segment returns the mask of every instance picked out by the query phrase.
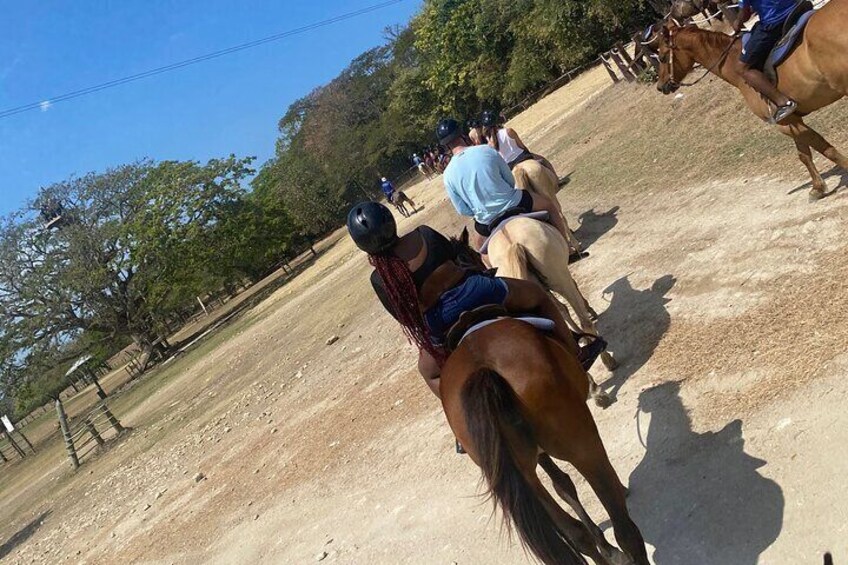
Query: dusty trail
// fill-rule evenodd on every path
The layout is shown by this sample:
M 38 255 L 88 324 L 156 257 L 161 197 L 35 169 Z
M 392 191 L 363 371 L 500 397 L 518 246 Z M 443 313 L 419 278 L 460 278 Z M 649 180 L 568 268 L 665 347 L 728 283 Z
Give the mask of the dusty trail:
M 559 197 L 592 256 L 574 266 L 574 276 L 601 316 L 599 324 L 623 366 L 613 374 L 594 370 L 619 399 L 607 412 L 592 408 L 616 468 L 632 489 L 631 508 L 659 564 L 818 564 L 824 548 L 848 556 L 846 525 L 848 459 L 840 448 L 848 439 L 848 354 L 847 246 L 848 202 L 842 193 L 811 206 L 797 187 L 804 171 L 712 181 L 658 182 L 647 167 L 632 172 L 647 180 L 638 185 L 604 177 L 605 188 L 580 180 L 589 144 L 571 147 L 551 138 L 562 127 L 563 136 L 588 135 L 583 119 L 599 119 L 613 102 L 628 110 L 619 93 L 602 92 L 552 129 L 544 139 L 560 168 L 579 171 Z M 367 263 L 345 238 L 331 238 L 312 267 L 196 350 L 149 378 L 132 402 L 121 404 L 121 418 L 136 429 L 130 437 L 72 477 L 64 467 L 42 477 L 44 470 L 32 470 L 29 507 L 0 505 L 0 544 L 24 530 L 24 535 L 0 547 L 0 558 L 11 563 L 305 563 L 317 561 L 336 563 L 527 563 L 523 553 L 500 537 L 488 505 L 475 496 L 479 474 L 467 459 L 454 454 L 451 436 L 438 406 L 414 372 L 414 353 L 370 292 Z M 422 221 L 453 234 L 460 228 L 437 180 L 415 187 L 410 195 L 427 208 L 400 226 L 405 230 Z M 579 485 L 591 512 L 604 522 L 598 503 Z M 570 106 L 566 91 L 542 102 Z M 577 83 L 576 100 L 596 90 Z M 537 127 L 546 128 L 553 114 L 547 109 Z M 538 139 L 528 120 L 528 139 Z

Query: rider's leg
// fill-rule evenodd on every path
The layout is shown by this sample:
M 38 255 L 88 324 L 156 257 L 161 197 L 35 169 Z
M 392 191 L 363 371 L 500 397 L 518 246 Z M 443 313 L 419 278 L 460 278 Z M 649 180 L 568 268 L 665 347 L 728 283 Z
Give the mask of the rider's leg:
M 763 72 L 743 63 L 743 69 L 742 76 L 747 84 L 778 106 L 786 106 L 791 100 L 780 92 L 768 79 Z
M 519 314 L 531 312 L 553 321 L 555 325 L 554 334 L 566 347 L 573 355 L 578 356 L 578 346 L 568 325 L 564 319 L 552 297 L 542 286 L 535 282 L 516 279 L 503 278 L 502 280 L 506 283 L 509 291 L 503 306 L 512 313 Z
M 541 211 L 547 211 L 549 215 L 549 221 L 562 235 L 568 242 L 571 236 L 568 232 L 568 229 L 563 218 L 552 200 L 542 195 L 535 193 L 531 194 L 533 200 L 532 211 L 536 212 Z
M 427 351 L 419 350 L 418 368 L 419 372 L 432 392 L 440 399 L 440 367 L 434 358 Z
M 479 229 L 483 227 L 474 221 L 472 227 L 469 231 L 469 245 L 475 250 L 479 251 L 482 247 L 486 240 L 487 236 L 480 233 Z

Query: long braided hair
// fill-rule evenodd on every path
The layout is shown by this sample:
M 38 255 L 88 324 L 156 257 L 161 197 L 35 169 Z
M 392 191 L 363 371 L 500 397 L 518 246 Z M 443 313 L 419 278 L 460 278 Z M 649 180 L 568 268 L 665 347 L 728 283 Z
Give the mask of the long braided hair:
M 432 334 L 424 319 L 419 305 L 417 288 L 413 279 L 412 274 L 406 262 L 393 254 L 389 253 L 369 254 L 369 261 L 376 270 L 383 282 L 388 301 L 408 340 L 419 348 L 428 352 L 441 367 L 446 360 L 447 355 L 444 349 L 435 345 L 432 340 Z

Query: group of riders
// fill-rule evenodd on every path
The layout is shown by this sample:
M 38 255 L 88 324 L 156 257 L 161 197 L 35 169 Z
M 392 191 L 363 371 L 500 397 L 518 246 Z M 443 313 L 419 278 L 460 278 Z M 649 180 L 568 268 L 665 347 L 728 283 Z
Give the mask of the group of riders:
M 596 358 L 606 345 L 599 338 L 581 348 L 553 298 L 539 283 L 496 276 L 494 272 L 459 264 L 456 244 L 426 224 L 401 235 L 391 211 L 379 202 L 365 202 L 354 207 L 349 213 L 347 227 L 356 245 L 367 254 L 373 268 L 371 283 L 384 308 L 399 322 L 407 336 L 419 350 L 418 369 L 433 393 L 438 396 L 441 367 L 447 359 L 446 336 L 462 314 L 486 306 L 499 306 L 512 315 L 533 314 L 553 322 L 553 334 L 566 348 L 583 361 Z M 473 220 L 473 245 L 478 250 L 501 222 L 510 217 L 535 212 L 546 212 L 548 220 L 565 238 L 567 228 L 553 201 L 546 196 L 517 188 L 511 169 L 526 159 L 537 159 L 551 166 L 544 159 L 531 153 L 513 130 L 503 126 L 494 112 L 484 112 L 480 120 L 471 123 L 470 131 L 451 118 L 440 120 L 436 132 L 439 143 L 452 157 L 444 172 L 444 187 L 457 213 Z M 383 177 L 382 188 L 390 202 L 397 202 L 399 192 Z
M 456 247 L 447 237 L 428 226 L 421 226 L 401 236 L 391 211 L 377 202 L 365 202 L 354 207 L 349 213 L 347 227 L 356 245 L 367 254 L 374 269 L 370 281 L 384 308 L 399 322 L 407 336 L 419 350 L 418 369 L 431 389 L 438 397 L 441 367 L 447 358 L 446 335 L 463 313 L 490 305 L 497 305 L 514 315 L 533 313 L 553 321 L 555 337 L 570 351 L 584 359 L 596 357 L 605 344 L 600 338 L 583 347 L 579 345 L 550 294 L 537 282 L 498 277 L 490 271 L 470 270 L 458 263 Z M 438 148 L 427 148 L 424 161 L 415 154 L 416 164 L 427 166 L 426 157 L 435 162 L 444 162 L 444 188 L 457 213 L 473 220 L 473 236 L 471 242 L 475 249 L 483 249 L 485 240 L 502 221 L 513 216 L 546 211 L 548 220 L 566 239 L 568 229 L 551 198 L 517 187 L 511 169 L 525 160 L 534 159 L 555 172 L 550 162 L 530 151 L 513 129 L 505 126 L 503 118 L 496 112 L 484 111 L 479 117 L 467 121 L 465 127 L 453 118 L 441 119 L 437 127 Z M 747 81 L 776 103 L 776 118 L 782 119 L 795 111 L 795 105 L 760 76 L 764 58 L 776 42 L 774 30 L 780 27 L 796 4 L 796 0 L 743 0 L 739 28 L 756 11 L 761 18 L 743 52 L 741 62 L 751 71 L 745 75 Z M 401 194 L 383 177 L 382 188 L 390 202 L 396 202 Z
M 427 180 L 431 180 L 435 174 L 442 174 L 450 161 L 451 156 L 441 145 L 431 145 L 426 147 L 420 153 L 414 153 L 411 158 L 412 163 Z
M 489 308 L 506 317 L 534 316 L 546 320 L 550 337 L 562 347 L 559 360 L 573 367 L 575 359 L 586 371 L 607 346 L 601 337 L 574 333 L 550 292 L 534 279 L 499 277 L 486 260 L 487 241 L 505 222 L 517 216 L 550 224 L 566 242 L 571 236 L 555 197 L 517 186 L 513 170 L 521 163 L 533 159 L 556 175 L 551 163 L 530 151 L 518 135 L 497 113 L 488 111 L 462 125 L 453 118 L 442 119 L 436 127 L 439 149 L 429 149 L 424 155 L 443 164 L 443 181 L 446 194 L 458 214 L 471 220 L 474 235 L 468 241 L 480 255 L 478 264 L 467 260 L 469 249 L 464 241 L 452 240 L 426 224 L 401 235 L 391 210 L 376 201 L 355 205 L 348 214 L 347 229 L 356 246 L 367 254 L 373 269 L 370 280 L 378 299 L 419 351 L 418 370 L 431 390 L 440 400 L 444 393 L 446 414 L 456 434 L 473 440 L 469 450 L 483 468 L 493 493 L 520 530 L 527 525 L 517 520 L 509 495 L 498 492 L 502 459 L 480 461 L 479 444 L 508 440 L 489 436 L 482 428 L 469 435 L 458 433 L 450 414 L 456 402 L 457 368 L 481 362 L 478 349 L 458 348 L 454 363 L 445 364 L 476 313 Z M 767 57 L 780 37 L 778 32 L 796 5 L 796 0 L 742 0 L 743 11 L 736 33 L 755 10 L 761 16 L 739 60 L 745 81 L 774 103 L 774 121 L 781 121 L 795 112 L 797 105 L 773 86 L 761 72 Z M 623 498 L 624 488 L 612 470 L 604 481 L 591 483 L 613 520 L 617 539 L 634 563 L 648 563 L 643 540 L 627 514 Z M 489 389 L 469 389 L 473 376 L 466 377 L 462 403 L 471 393 L 490 394 L 487 401 L 500 412 L 499 418 L 518 418 L 509 401 L 499 397 L 493 379 L 506 383 L 497 371 L 481 375 Z M 510 441 L 529 449 L 528 464 L 534 468 L 541 444 L 532 438 L 523 444 L 513 437 Z M 389 202 L 396 203 L 402 194 L 384 177 L 381 184 Z M 562 562 L 541 551 L 539 545 L 531 549 L 546 562 Z M 617 523 L 609 500 L 620 499 Z M 498 419 L 500 428 L 513 426 L 516 438 L 520 422 L 507 425 Z M 586 531 L 608 546 L 602 532 Z M 427 167 L 428 162 L 414 155 L 416 166 Z M 504 331 L 519 331 L 515 323 L 503 325 Z M 511 334 L 498 347 L 521 337 Z M 573 502 L 557 488 L 557 492 L 574 508 Z M 602 447 L 597 461 L 607 461 Z M 539 360 L 525 359 L 529 368 Z M 439 382 L 444 368 L 444 390 Z M 565 535 L 567 522 L 557 535 Z M 521 533 L 525 541 L 534 534 Z M 553 455 L 564 460 L 568 454 Z

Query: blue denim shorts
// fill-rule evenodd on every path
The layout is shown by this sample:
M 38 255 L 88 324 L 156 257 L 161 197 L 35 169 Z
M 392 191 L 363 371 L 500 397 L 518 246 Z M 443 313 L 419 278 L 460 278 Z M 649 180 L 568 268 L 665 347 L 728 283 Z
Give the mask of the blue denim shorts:
M 425 312 L 424 317 L 433 338 L 438 344 L 442 344 L 447 332 L 458 320 L 462 313 L 487 305 L 503 305 L 508 295 L 508 288 L 506 282 L 498 278 L 481 275 L 471 275 L 462 283 L 444 293 L 435 306 Z

